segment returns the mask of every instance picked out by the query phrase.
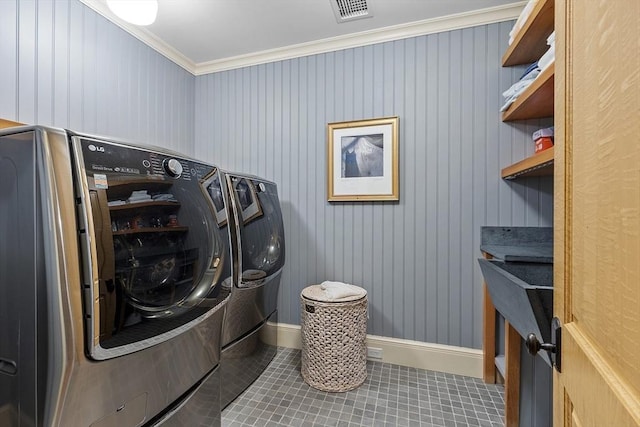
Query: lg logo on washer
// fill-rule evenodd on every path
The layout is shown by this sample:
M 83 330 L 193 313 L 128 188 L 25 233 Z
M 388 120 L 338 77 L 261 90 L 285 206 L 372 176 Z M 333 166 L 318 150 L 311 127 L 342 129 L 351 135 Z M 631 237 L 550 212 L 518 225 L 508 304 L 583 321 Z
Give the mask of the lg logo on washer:
M 105 148 L 104 147 L 96 146 L 92 144 L 90 144 L 89 146 L 88 144 L 88 149 L 93 152 L 99 152 L 103 153 L 105 152 Z

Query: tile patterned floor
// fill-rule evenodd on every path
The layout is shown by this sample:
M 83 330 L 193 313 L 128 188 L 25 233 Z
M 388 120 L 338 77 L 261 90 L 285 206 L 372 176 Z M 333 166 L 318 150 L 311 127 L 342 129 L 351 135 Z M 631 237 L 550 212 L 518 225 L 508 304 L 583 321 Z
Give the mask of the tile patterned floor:
M 327 393 L 312 388 L 303 381 L 300 372 L 301 359 L 299 350 L 279 348 L 278 354 L 261 377 L 222 412 L 222 427 L 259 426 L 336 426 L 340 427 L 363 426 L 502 426 L 504 409 L 503 387 L 499 385 L 488 385 L 478 379 L 370 361 L 367 366 L 368 374 L 367 380 L 355 390 L 343 393 Z

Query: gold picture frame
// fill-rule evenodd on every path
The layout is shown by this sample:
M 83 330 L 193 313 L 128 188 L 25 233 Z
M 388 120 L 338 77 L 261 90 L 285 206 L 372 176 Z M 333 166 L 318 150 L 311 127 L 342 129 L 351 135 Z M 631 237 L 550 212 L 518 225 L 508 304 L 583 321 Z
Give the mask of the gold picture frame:
M 374 119 L 329 123 L 327 127 L 328 141 L 328 201 L 399 201 L 399 118 L 395 116 Z

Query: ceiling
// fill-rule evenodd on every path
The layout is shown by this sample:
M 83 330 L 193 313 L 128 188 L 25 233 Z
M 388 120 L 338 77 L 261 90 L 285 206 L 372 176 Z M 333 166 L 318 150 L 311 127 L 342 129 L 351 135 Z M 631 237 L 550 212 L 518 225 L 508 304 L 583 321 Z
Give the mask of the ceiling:
M 263 57 L 288 51 L 312 48 L 313 54 L 321 51 L 320 45 L 330 45 L 329 50 L 337 50 L 335 45 L 348 40 L 347 46 L 368 44 L 366 40 L 376 41 L 376 35 L 384 33 L 386 39 L 401 38 L 414 35 L 417 27 L 440 22 L 452 18 L 489 15 L 488 21 L 496 21 L 515 18 L 525 3 L 512 0 L 367 0 L 373 16 L 367 18 L 338 23 L 329 0 L 159 0 L 158 16 L 156 22 L 146 27 L 137 27 L 124 23 L 111 14 L 104 0 L 80 0 L 195 74 L 219 70 L 217 65 L 228 63 L 221 68 L 230 68 L 241 59 Z

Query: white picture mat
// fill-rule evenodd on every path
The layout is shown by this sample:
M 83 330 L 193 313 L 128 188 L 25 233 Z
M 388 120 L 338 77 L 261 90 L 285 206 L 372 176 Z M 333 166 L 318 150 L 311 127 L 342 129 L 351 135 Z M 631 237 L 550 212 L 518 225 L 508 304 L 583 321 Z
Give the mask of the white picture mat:
M 333 155 L 333 187 L 334 195 L 338 196 L 343 195 L 385 195 L 393 193 L 392 180 L 392 124 L 386 124 L 382 125 L 356 127 L 337 129 L 333 130 L 333 139 L 334 143 L 332 157 Z M 372 134 L 383 134 L 383 177 L 355 177 L 343 178 L 341 175 L 342 153 L 340 141 L 345 137 L 351 137 L 371 135 Z

